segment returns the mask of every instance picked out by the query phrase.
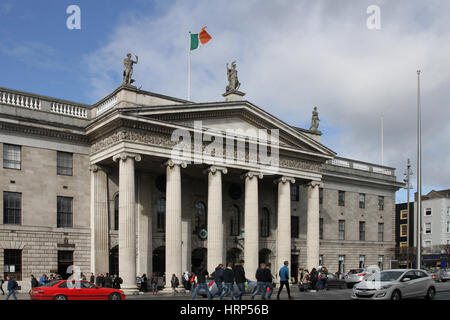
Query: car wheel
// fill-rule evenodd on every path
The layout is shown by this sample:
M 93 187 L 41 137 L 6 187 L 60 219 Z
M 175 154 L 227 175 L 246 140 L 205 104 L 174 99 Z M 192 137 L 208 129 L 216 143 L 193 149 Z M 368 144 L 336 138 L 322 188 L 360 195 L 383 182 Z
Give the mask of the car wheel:
M 401 294 L 399 290 L 395 290 L 392 294 L 391 296 L 391 300 L 397 301 L 401 300 Z
M 446 279 L 442 279 L 442 282 L 446 282 L 447 280 Z
M 54 300 L 58 300 L 62 301 L 67 300 L 67 297 L 63 295 L 58 295 L 54 297 Z
M 434 297 L 436 292 L 435 291 L 434 287 L 430 287 L 427 292 L 427 293 L 425 297 L 428 300 L 432 300 Z
M 109 300 L 121 300 L 121 298 L 120 294 L 116 293 L 111 293 L 109 296 Z

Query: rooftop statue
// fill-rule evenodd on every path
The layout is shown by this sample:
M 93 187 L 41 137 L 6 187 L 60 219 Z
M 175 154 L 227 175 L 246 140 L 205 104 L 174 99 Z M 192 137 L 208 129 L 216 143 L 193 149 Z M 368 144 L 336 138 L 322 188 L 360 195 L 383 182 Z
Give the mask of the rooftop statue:
M 227 75 L 229 84 L 228 85 L 226 88 L 226 92 L 230 92 L 238 90 L 239 86 L 240 88 L 240 83 L 238 80 L 236 66 L 236 61 L 233 61 L 230 69 L 227 62 Z
M 138 57 L 139 56 L 135 55 L 136 61 L 131 60 L 131 53 L 128 53 L 126 58 L 122 58 L 123 66 L 124 67 L 123 74 L 123 80 L 122 85 L 129 86 L 136 81 L 132 78 L 133 68 L 133 64 L 137 64 L 138 62 Z
M 318 132 L 319 122 L 320 121 L 318 115 L 317 107 L 314 107 L 314 108 L 312 112 L 312 116 L 311 125 L 309 130 L 314 132 Z

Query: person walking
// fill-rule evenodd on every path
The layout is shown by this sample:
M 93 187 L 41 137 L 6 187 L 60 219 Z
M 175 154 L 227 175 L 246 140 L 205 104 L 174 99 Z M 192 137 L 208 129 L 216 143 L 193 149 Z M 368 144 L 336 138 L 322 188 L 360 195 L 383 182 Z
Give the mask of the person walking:
M 254 297 L 259 294 L 260 294 L 261 290 L 264 290 L 264 274 L 264 270 L 266 266 L 265 263 L 261 263 L 259 268 L 257 270 L 255 275 L 257 282 L 257 284 L 251 296 L 251 300 L 254 300 Z
M 280 298 L 280 294 L 284 286 L 286 286 L 286 288 L 288 295 L 289 300 L 291 300 L 293 299 L 290 294 L 289 281 L 289 271 L 288 266 L 289 262 L 288 261 L 284 261 L 284 266 L 280 269 L 279 273 L 280 277 L 280 287 L 278 291 L 277 298 L 278 301 Z
M 106 275 L 104 279 L 104 284 L 105 288 L 112 288 L 113 286 L 113 280 L 109 274 L 107 272 Z
M 141 285 L 140 289 L 142 292 L 146 292 L 148 291 L 147 287 L 148 279 L 145 273 L 144 273 L 141 278 Z
M 229 291 L 231 295 L 231 299 L 234 300 L 234 287 L 233 289 L 234 283 L 234 272 L 232 268 L 233 267 L 232 263 L 229 263 L 227 267 L 223 272 L 224 289 L 221 295 L 220 296 L 220 300 L 222 300 L 225 295 L 226 295 Z
M 189 282 L 190 278 L 189 273 L 188 271 L 185 271 L 182 278 L 182 283 L 186 293 L 187 293 L 188 289 L 189 291 L 191 290 L 190 281 Z
M 179 285 L 179 280 L 177 276 L 175 275 L 177 274 L 173 274 L 171 280 L 171 288 L 172 286 L 173 295 L 176 295 L 178 293 L 177 288 Z
M 268 294 L 267 299 L 271 300 L 271 296 L 274 290 L 273 285 L 273 276 L 271 272 L 271 265 L 269 262 L 263 272 L 263 279 L 265 283 L 264 286 L 265 293 L 267 293 L 267 289 L 269 291 Z M 264 294 L 264 299 L 262 300 L 265 300 L 265 296 Z
M 154 295 L 158 294 L 157 293 L 157 290 L 158 278 L 153 271 L 151 279 L 152 293 Z
M 194 290 L 192 295 L 192 299 L 196 299 L 195 298 L 198 292 L 202 287 L 206 292 L 205 292 L 209 300 L 213 299 L 212 298 L 212 297 L 207 284 L 206 281 L 206 277 L 209 275 L 207 270 L 204 267 L 203 262 L 198 269 L 194 272 L 197 278 L 197 285 Z
M 318 276 L 317 271 L 314 267 L 311 271 L 310 275 L 311 289 L 314 293 L 316 291 L 317 287 L 317 278 Z
M 323 272 L 322 283 L 323 289 L 327 289 L 328 272 L 327 268 L 325 267 L 322 268 Z
M 242 296 L 245 292 L 245 283 L 247 280 L 245 276 L 245 271 L 243 266 L 244 264 L 244 260 L 240 260 L 240 262 L 234 266 L 233 270 L 234 272 L 234 276 L 236 284 L 240 292 L 236 295 L 236 299 L 241 300 L 242 300 Z
M 31 284 L 30 295 L 32 292 L 32 288 L 35 288 L 39 286 L 39 282 L 38 281 L 34 276 L 32 273 L 31 278 Z
M 2 295 L 5 295 L 5 293 L 3 289 L 3 285 L 5 281 L 4 280 L 3 278 L 0 278 L 0 290 L 2 291 Z
M 8 292 L 6 296 L 6 300 L 9 300 L 9 297 L 12 295 L 16 301 L 17 299 L 15 292 L 16 288 L 17 290 L 18 285 L 16 281 L 8 276 L 6 278 L 7 282 L 8 280 L 7 284 L 7 288 Z
M 212 298 L 214 298 L 216 295 L 220 297 L 221 294 L 223 289 L 223 274 L 224 270 L 223 268 L 223 264 L 219 264 L 215 269 L 215 270 L 212 274 L 218 290 L 213 296 L 212 294 Z
M 116 289 L 120 289 L 121 287 L 121 285 L 123 281 L 117 274 L 115 274 L 113 280 L 113 288 Z

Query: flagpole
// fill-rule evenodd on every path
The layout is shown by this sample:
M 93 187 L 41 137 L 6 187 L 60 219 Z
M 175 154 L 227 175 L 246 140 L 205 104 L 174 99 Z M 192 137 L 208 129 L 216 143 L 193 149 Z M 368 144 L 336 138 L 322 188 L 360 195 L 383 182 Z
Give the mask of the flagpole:
M 191 37 L 191 33 L 189 30 L 188 52 L 188 85 L 187 100 L 190 101 L 190 95 L 191 85 L 190 81 L 191 57 L 191 51 L 190 47 Z

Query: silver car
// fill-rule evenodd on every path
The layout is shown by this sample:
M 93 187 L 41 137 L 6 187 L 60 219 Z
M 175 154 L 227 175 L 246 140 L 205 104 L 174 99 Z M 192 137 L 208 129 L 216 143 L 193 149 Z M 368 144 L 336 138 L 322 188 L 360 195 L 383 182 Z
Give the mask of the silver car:
M 441 270 L 441 281 L 443 282 L 447 282 L 445 281 L 450 280 L 450 269 L 445 269 Z
M 362 268 L 358 269 L 353 269 L 348 272 L 345 276 L 345 282 L 347 286 L 347 288 L 352 288 L 355 284 L 360 282 L 363 281 L 366 276 L 367 276 L 368 272 L 366 269 Z
M 428 273 L 422 270 L 412 269 L 393 269 L 375 273 L 361 282 L 354 286 L 351 297 L 354 299 L 361 299 L 384 300 L 388 299 L 395 300 L 399 300 L 405 298 L 412 298 L 423 297 L 430 300 L 434 298 L 436 292 L 435 283 L 434 281 Z

